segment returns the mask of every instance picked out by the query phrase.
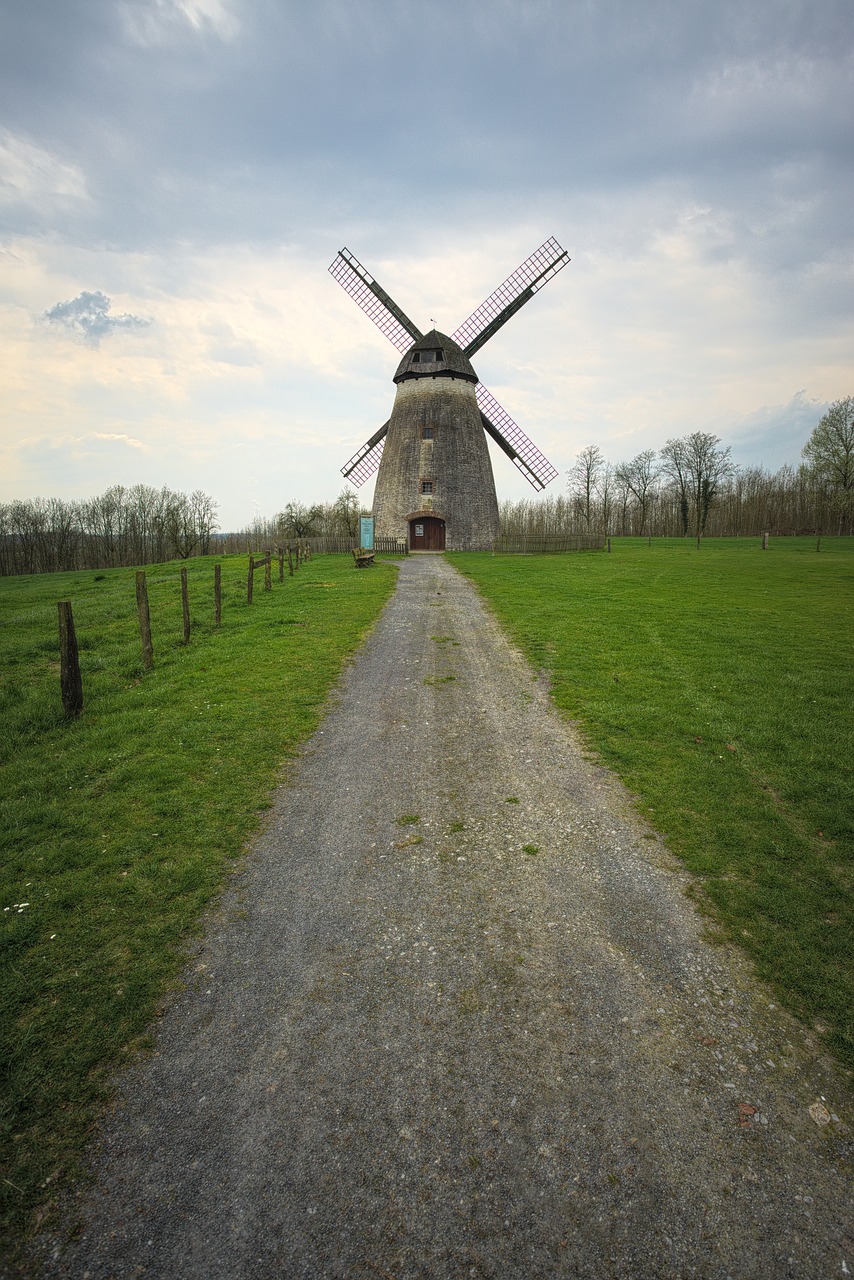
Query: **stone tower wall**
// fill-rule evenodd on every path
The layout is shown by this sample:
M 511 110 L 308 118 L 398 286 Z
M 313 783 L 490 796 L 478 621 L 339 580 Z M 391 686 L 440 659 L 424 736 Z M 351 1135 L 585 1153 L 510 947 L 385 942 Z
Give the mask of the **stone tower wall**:
M 457 378 L 428 376 L 399 382 L 376 484 L 373 508 L 377 537 L 409 538 L 408 518 L 413 512 L 432 513 L 446 521 L 446 548 L 453 550 L 490 550 L 499 531 L 497 499 L 490 458 L 472 381 Z M 422 495 L 421 480 L 433 480 L 433 495 Z M 425 426 L 433 429 L 433 440 L 422 438 Z

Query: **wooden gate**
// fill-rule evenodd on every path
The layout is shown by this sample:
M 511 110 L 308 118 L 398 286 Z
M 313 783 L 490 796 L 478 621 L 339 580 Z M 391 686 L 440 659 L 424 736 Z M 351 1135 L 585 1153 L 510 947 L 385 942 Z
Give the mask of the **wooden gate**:
M 410 550 L 415 551 L 441 551 L 445 549 L 445 521 L 437 517 L 425 516 L 412 519 L 409 523 L 410 535 Z

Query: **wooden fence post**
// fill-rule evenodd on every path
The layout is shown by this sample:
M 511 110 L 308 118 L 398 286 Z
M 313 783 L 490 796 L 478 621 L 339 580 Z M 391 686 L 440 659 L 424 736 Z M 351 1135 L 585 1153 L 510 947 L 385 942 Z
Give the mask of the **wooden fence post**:
M 180 572 L 181 580 L 182 611 L 183 619 L 183 640 L 185 645 L 190 644 L 190 619 L 189 602 L 187 568 L 182 568 Z
M 215 626 L 221 626 L 221 608 L 222 604 L 221 581 L 221 564 L 217 563 L 214 567 L 214 592 L 215 614 Z
M 611 538 L 609 535 L 607 538 L 607 549 L 608 553 L 611 553 Z
M 280 546 L 278 549 L 279 575 L 279 581 L 284 582 L 284 549 Z
M 817 543 L 816 550 L 818 552 L 820 552 L 821 544 L 821 535 L 819 535 L 817 539 Z
M 769 532 L 763 532 L 762 539 L 762 547 L 763 551 L 768 550 L 769 540 Z
M 254 557 L 250 555 L 249 560 L 249 564 L 247 584 L 247 605 L 251 605 L 253 597 L 253 582 L 255 565 L 254 562 Z
M 294 568 L 292 550 L 290 543 L 287 543 L 287 555 L 289 567 L 289 576 L 293 576 Z
M 79 655 L 73 618 L 71 601 L 62 601 L 58 603 L 61 672 L 61 695 L 63 707 L 67 717 L 77 717 L 83 712 L 83 698 L 82 681 L 79 664 Z
M 265 591 L 269 591 L 272 589 L 271 566 L 271 550 L 266 550 L 264 562 L 265 570 Z
M 138 570 L 136 574 L 136 597 L 142 649 L 143 666 L 149 671 L 153 666 L 153 649 L 151 633 L 150 616 L 145 570 Z

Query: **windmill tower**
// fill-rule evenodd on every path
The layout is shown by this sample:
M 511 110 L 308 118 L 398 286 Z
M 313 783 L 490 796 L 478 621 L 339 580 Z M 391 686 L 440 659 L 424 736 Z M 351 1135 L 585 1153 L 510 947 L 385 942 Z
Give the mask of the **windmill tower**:
M 469 359 L 570 259 L 555 239 L 549 239 L 498 287 L 449 338 L 435 329 L 423 334 L 346 248 L 340 251 L 328 270 L 403 355 L 394 377 L 397 390 L 391 417 L 342 468 L 342 474 L 358 486 L 378 470 L 373 508 L 376 537 L 405 538 L 412 550 L 467 550 L 490 549 L 499 531 L 496 491 L 485 433 L 492 437 L 536 490 L 542 490 L 558 473 L 478 379 Z

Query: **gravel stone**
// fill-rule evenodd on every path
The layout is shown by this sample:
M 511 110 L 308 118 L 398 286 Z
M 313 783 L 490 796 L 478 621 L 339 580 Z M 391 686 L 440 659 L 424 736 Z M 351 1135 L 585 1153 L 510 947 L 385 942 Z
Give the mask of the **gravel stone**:
M 685 894 L 687 878 L 616 778 L 598 764 L 467 582 L 441 557 L 423 555 L 403 562 L 396 593 L 342 682 L 324 723 L 277 792 L 269 821 L 211 917 L 182 989 L 159 1022 L 155 1053 L 122 1075 L 118 1098 L 92 1147 L 93 1182 L 70 1199 L 63 1230 L 41 1241 L 44 1277 L 314 1278 L 601 1277 L 832 1277 L 854 1270 L 850 1165 L 851 1088 L 845 1075 L 821 1057 L 810 1033 L 774 1006 L 739 954 L 704 940 L 702 923 Z M 817 1099 L 831 1122 L 815 1123 Z

